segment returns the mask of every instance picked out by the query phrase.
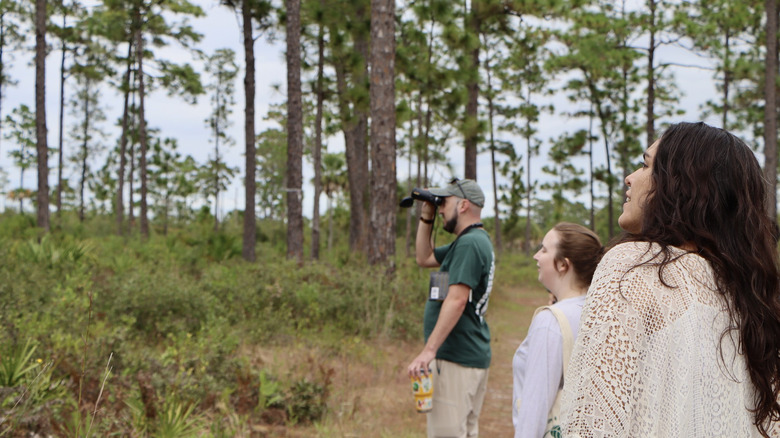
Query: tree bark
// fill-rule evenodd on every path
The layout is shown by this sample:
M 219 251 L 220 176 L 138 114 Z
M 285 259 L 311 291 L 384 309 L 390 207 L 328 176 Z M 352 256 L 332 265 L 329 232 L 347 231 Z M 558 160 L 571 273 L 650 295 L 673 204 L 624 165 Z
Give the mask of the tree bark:
M 371 0 L 371 74 L 370 78 L 371 136 L 371 161 L 372 165 L 370 222 L 369 263 L 374 264 L 388 264 L 389 269 L 393 269 L 392 257 L 395 253 L 395 244 L 397 203 L 396 157 L 394 79 L 395 41 L 394 32 L 395 4 L 394 0 Z
M 351 201 L 350 210 L 354 215 L 355 222 L 354 226 L 356 233 L 353 238 L 350 234 L 350 247 L 354 250 L 365 254 L 367 250 L 367 236 L 369 223 L 368 210 L 368 204 L 370 181 L 368 143 L 368 122 L 370 102 L 361 101 L 357 100 L 353 106 L 354 116 L 356 122 L 353 135 L 353 149 L 347 153 L 347 163 L 348 167 Z M 369 31 L 358 25 L 353 33 L 355 49 L 363 61 L 362 66 L 355 73 L 353 80 L 355 87 L 369 87 L 368 78 L 369 46 Z M 370 17 L 364 5 L 368 2 L 361 2 L 356 10 L 357 23 L 370 23 Z
M 593 149 L 594 145 L 593 124 L 594 117 L 593 106 L 591 102 L 591 107 L 589 112 L 588 141 L 589 146 L 588 150 L 589 172 L 590 208 L 590 229 L 595 232 L 596 231 L 595 218 L 595 199 L 594 187 L 595 183 L 594 172 L 594 162 Z
M 367 224 L 365 201 L 369 185 L 368 178 L 368 165 L 366 139 L 366 131 L 367 125 L 365 111 L 359 108 L 360 104 L 356 102 L 351 110 L 346 70 L 347 61 L 346 56 L 338 47 L 334 47 L 333 65 L 336 75 L 339 114 L 345 141 L 345 155 L 347 163 L 348 182 L 350 195 L 350 225 L 349 246 L 351 251 L 365 253 L 365 239 Z M 356 34 L 355 49 L 359 54 L 367 53 L 367 45 L 364 38 Z M 364 86 L 365 77 L 356 73 L 355 86 Z M 330 26 L 331 39 L 335 38 L 338 33 L 334 26 Z
M 322 124 L 323 114 L 324 92 L 324 26 L 321 22 L 319 25 L 318 43 L 318 57 L 316 91 L 317 96 L 315 122 L 315 137 L 312 154 L 313 158 L 314 174 L 314 193 L 312 217 L 311 252 L 311 259 L 315 260 L 319 259 L 320 242 L 320 199 L 322 191 L 322 161 L 321 157 L 322 147 Z M 320 6 L 324 12 L 325 7 L 325 1 L 321 0 Z
M 140 169 L 141 188 L 140 229 L 142 239 L 149 239 L 149 228 L 147 206 L 147 139 L 144 104 L 145 100 L 143 65 L 143 54 L 144 50 L 142 34 L 142 20 L 140 8 L 137 11 L 138 27 L 136 35 L 136 39 L 138 70 L 139 115 L 139 131 L 140 153 L 139 165 Z
M 48 154 L 46 119 L 45 106 L 45 68 L 46 46 L 45 36 L 46 32 L 46 0 L 36 0 L 36 10 L 35 14 L 36 26 L 36 54 L 35 58 L 36 70 L 35 88 L 36 108 L 37 167 L 38 171 L 37 216 L 37 226 L 48 232 L 50 230 L 49 213 Z
M 500 255 L 502 251 L 501 228 L 499 214 L 499 207 L 497 185 L 497 171 L 496 152 L 494 136 L 494 109 L 491 70 L 490 62 L 486 60 L 485 64 L 487 80 L 487 92 L 489 126 L 491 166 L 491 170 L 494 206 L 494 235 L 495 247 Z
M 243 39 L 245 59 L 245 76 L 244 80 L 245 94 L 245 173 L 245 202 L 242 253 L 244 259 L 251 262 L 255 261 L 256 226 L 255 215 L 255 195 L 256 191 L 255 174 L 256 165 L 255 148 L 255 128 L 254 124 L 255 108 L 255 81 L 254 77 L 255 73 L 254 44 L 252 25 L 251 0 L 243 0 L 241 4 Z
M 128 219 L 128 231 L 131 233 L 135 223 L 134 200 L 134 181 L 136 157 L 136 148 L 135 150 L 136 141 L 134 137 L 131 137 L 130 150 L 129 152 L 130 166 L 128 178 L 129 204 Z M 136 128 L 137 108 L 135 104 L 135 93 L 132 94 L 132 105 L 133 111 L 132 116 L 131 125 L 133 132 Z M 137 72 L 134 76 L 134 81 L 137 81 Z
M 608 116 L 605 114 L 593 82 L 586 72 L 583 71 L 587 81 L 592 103 L 596 110 L 600 121 L 602 137 L 603 137 L 605 150 L 608 194 L 607 193 L 608 229 L 608 238 L 611 239 L 614 235 L 614 210 L 613 201 L 614 189 L 611 177 L 612 176 L 611 163 L 611 156 L 609 142 L 609 135 L 606 128 Z
M 64 131 L 64 113 L 65 101 L 64 92 L 66 76 L 65 71 L 65 64 L 67 51 L 67 47 L 64 37 L 62 40 L 62 52 L 60 70 L 60 90 L 59 113 L 58 157 L 58 166 L 57 181 L 56 200 L 57 218 L 61 218 L 62 202 L 62 186 L 63 182 L 64 154 L 64 143 L 63 139 Z M 66 29 L 66 14 L 63 12 L 63 29 Z M 0 65 L 2 65 L 1 60 Z
M 655 41 L 655 32 L 656 4 L 655 0 L 648 0 L 648 5 L 650 17 L 648 54 L 647 77 L 648 82 L 646 112 L 646 131 L 647 145 L 648 149 L 655 139 L 655 129 L 654 125 L 655 121 L 654 109 L 655 95 L 655 73 L 654 69 Z
M 90 91 L 89 87 L 90 81 L 87 77 L 85 87 L 83 136 L 81 163 L 81 173 L 79 197 L 80 202 L 79 207 L 79 219 L 83 224 L 84 218 L 85 201 L 84 196 L 87 171 L 88 144 L 89 126 L 90 115 L 89 111 Z
M 218 206 L 220 186 L 219 169 L 220 162 L 219 145 L 220 132 L 219 125 L 219 108 L 220 102 L 219 91 L 217 91 L 217 114 L 214 119 L 215 151 L 214 170 L 214 226 L 213 230 L 216 234 L 219 230 L 219 217 L 218 219 L 219 210 Z
M 764 122 L 765 164 L 764 172 L 768 183 L 766 204 L 768 213 L 773 222 L 777 222 L 777 108 L 776 102 L 777 96 L 776 84 L 777 80 L 778 58 L 777 35 L 778 13 L 776 0 L 765 0 L 765 5 L 767 17 L 766 31 L 767 35 L 766 48 L 764 93 L 765 97 Z
M 6 32 L 5 19 L 5 13 L 0 13 L 0 142 L 3 138 L 2 131 L 2 113 L 3 91 L 5 88 L 6 84 L 4 80 L 5 65 L 3 61 L 4 57 L 5 41 Z
M 479 65 L 479 37 L 481 27 L 478 8 L 479 0 L 472 0 L 472 9 L 470 13 L 470 30 L 477 42 L 475 47 L 470 50 L 471 66 L 471 72 L 466 86 L 467 88 L 466 121 L 465 125 L 466 129 L 464 142 L 465 144 L 465 167 L 464 172 L 465 178 L 475 180 L 477 179 L 477 145 L 479 132 L 478 127 Z
M 723 97 L 722 129 L 727 130 L 729 129 L 728 124 L 728 113 L 730 109 L 729 101 L 729 97 L 731 81 L 730 51 L 731 43 L 730 34 L 730 30 L 726 30 L 724 48 L 724 62 Z
M 525 235 L 523 246 L 524 251 L 527 256 L 530 255 L 531 223 L 531 211 L 532 189 L 531 166 L 532 144 L 532 137 L 530 127 L 530 121 L 528 121 L 526 127 L 526 148 L 527 152 L 526 157 L 526 176 L 527 180 L 526 205 L 526 210 Z
M 124 206 L 123 197 L 124 187 L 125 169 L 127 165 L 126 151 L 127 145 L 129 109 L 128 105 L 129 101 L 131 86 L 131 81 L 130 83 L 132 64 L 132 41 L 128 41 L 127 66 L 124 81 L 124 96 L 120 145 L 120 160 L 118 172 L 118 185 L 116 197 L 116 217 L 117 235 L 123 235 Z
M 302 182 L 303 119 L 302 110 L 301 79 L 300 38 L 301 32 L 300 9 L 300 0 L 285 0 L 287 14 L 286 33 L 287 49 L 286 53 L 287 67 L 287 129 L 288 136 L 287 159 L 287 259 L 296 259 L 300 265 L 303 260 Z

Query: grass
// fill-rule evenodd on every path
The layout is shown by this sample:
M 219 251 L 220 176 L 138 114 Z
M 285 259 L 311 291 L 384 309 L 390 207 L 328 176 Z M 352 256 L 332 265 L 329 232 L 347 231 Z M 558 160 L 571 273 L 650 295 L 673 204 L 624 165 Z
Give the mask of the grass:
M 66 224 L 43 238 L 26 217 L 0 214 L 0 345 L 29 345 L 17 357 L 13 381 L 0 386 L 0 417 L 13 419 L 13 427 L 1 436 L 47 435 L 62 436 L 348 436 L 421 436 L 425 418 L 415 412 L 404 368 L 421 346 L 420 335 L 427 271 L 417 267 L 413 259 L 398 255 L 395 276 L 390 278 L 341 246 L 323 254 L 322 261 L 299 266 L 287 260 L 272 241 L 257 243 L 258 263 L 241 261 L 236 229 L 213 235 L 208 224 L 173 230 L 168 236 L 154 236 L 147 242 L 110 235 L 110 223 L 70 227 Z M 533 308 L 517 302 L 513 288 L 536 282 L 536 266 L 523 255 L 503 254 L 488 317 L 498 342 L 509 332 L 527 329 L 527 323 L 517 324 L 517 313 L 525 315 Z M 527 292 L 526 302 L 542 296 L 539 289 Z M 37 376 L 38 363 L 47 364 L 46 373 Z

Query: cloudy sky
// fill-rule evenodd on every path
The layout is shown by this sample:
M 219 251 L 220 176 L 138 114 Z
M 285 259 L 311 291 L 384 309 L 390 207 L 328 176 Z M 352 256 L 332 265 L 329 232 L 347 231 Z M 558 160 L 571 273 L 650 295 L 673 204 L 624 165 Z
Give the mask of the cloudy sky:
M 239 21 L 232 11 L 213 2 L 197 0 L 206 13 L 205 17 L 193 20 L 193 26 L 204 35 L 199 47 L 208 54 L 220 48 L 231 48 L 237 53 L 236 61 L 241 69 L 235 88 L 236 92 L 231 133 L 237 144 L 223 153 L 227 162 L 241 170 L 221 202 L 225 212 L 237 208 L 243 209 L 243 96 L 243 53 Z M 147 117 L 150 127 L 159 128 L 161 137 L 177 138 L 181 154 L 190 154 L 201 164 L 208 159 L 212 148 L 204 121 L 210 111 L 207 96 L 200 96 L 197 105 L 189 105 L 179 99 L 167 97 L 164 92 L 157 91 L 146 99 Z M 257 132 L 277 125 L 263 120 L 271 104 L 285 102 L 286 78 L 283 40 L 271 41 L 261 36 L 256 43 L 256 98 Z M 21 103 L 34 108 L 34 71 L 33 67 L 34 35 L 31 31 L 25 45 L 30 49 L 15 54 L 11 76 L 18 84 L 7 89 L 2 105 L 3 117 Z M 699 106 L 715 93 L 709 70 L 675 69 L 680 90 L 684 93 L 681 103 L 687 114 L 678 120 L 698 120 L 700 115 Z M 58 135 L 59 72 L 60 52 L 54 51 L 47 57 L 47 120 L 50 146 L 56 146 Z M 587 127 L 587 120 L 574 120 L 548 114 L 540 123 L 540 137 L 544 139 L 554 138 L 565 132 Z M 119 133 L 112 124 L 121 116 L 121 96 L 106 88 L 101 105 L 109 118 L 102 128 L 110 135 L 104 143 L 112 148 Z M 19 172 L 13 167 L 8 151 L 15 146 L 4 138 L 0 144 L 0 169 L 6 172 L 9 182 L 3 189 L 8 190 L 18 187 Z M 478 175 L 489 200 L 486 207 L 492 211 L 489 155 L 481 154 L 478 159 Z M 557 113 L 569 112 L 588 103 L 573 104 L 561 95 L 553 98 Z M 670 48 L 663 51 L 664 61 L 683 60 L 691 63 L 691 55 L 679 49 Z M 456 176 L 463 176 L 462 148 L 451 148 L 451 158 Z M 184 62 L 191 56 L 181 49 L 171 48 L 162 53 L 164 57 Z M 327 139 L 329 152 L 343 150 L 343 141 L 339 135 Z M 304 195 L 304 213 L 311 216 L 312 188 L 307 186 Z M 34 188 L 37 178 L 33 170 L 25 174 L 25 187 Z M 538 175 L 546 152 L 546 144 L 533 166 Z M 397 166 L 399 178 L 405 177 L 408 164 L 400 159 Z M 310 163 L 304 163 L 304 181 L 308 182 L 313 174 Z M 75 182 L 78 178 L 76 169 L 71 166 L 64 171 Z M 76 146 L 68 143 L 66 126 L 66 157 Z M 66 111 L 65 124 L 70 125 L 76 122 Z M 14 204 L 4 198 L 0 202 L 0 209 Z M 56 171 L 51 173 L 51 185 L 56 184 Z M 706 65 L 706 60 L 694 59 L 697 64 Z M 56 163 L 56 155 L 50 158 L 50 163 Z M 440 175 L 439 182 L 450 176 Z M 98 167 L 100 160 L 96 160 L 92 167 Z M 717 120 L 707 120 L 716 125 Z M 325 208 L 324 198 L 320 205 Z

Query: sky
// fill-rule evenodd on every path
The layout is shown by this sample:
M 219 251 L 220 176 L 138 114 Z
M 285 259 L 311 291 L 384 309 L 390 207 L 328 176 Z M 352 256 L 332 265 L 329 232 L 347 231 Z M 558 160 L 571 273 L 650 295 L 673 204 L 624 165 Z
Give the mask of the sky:
M 239 19 L 231 10 L 214 1 L 194 0 L 204 9 L 205 17 L 191 20 L 194 27 L 204 35 L 198 47 L 209 54 L 220 48 L 232 48 L 236 53 L 236 62 L 240 68 L 235 87 L 235 99 L 230 134 L 236 144 L 222 153 L 228 164 L 240 169 L 222 199 L 220 217 L 235 208 L 244 209 L 243 180 L 244 169 L 243 146 L 243 50 Z M 204 121 L 210 113 L 207 96 L 200 96 L 196 105 L 189 105 L 179 98 L 167 96 L 164 91 L 156 91 L 146 98 L 147 119 L 150 127 L 160 129 L 160 136 L 178 139 L 179 153 L 192 155 L 200 164 L 209 159 L 213 147 L 209 141 L 209 132 Z M 285 102 L 286 69 L 283 40 L 270 41 L 262 36 L 255 43 L 256 71 L 256 129 L 258 133 L 271 127 L 280 128 L 276 123 L 264 120 L 270 105 Z M 25 43 L 27 49 L 14 55 L 11 76 L 18 83 L 6 90 L 2 106 L 2 118 L 21 103 L 34 109 L 34 35 L 31 31 Z M 679 104 L 687 113 L 674 121 L 700 121 L 700 105 L 715 94 L 711 71 L 678 67 L 675 71 L 679 88 L 684 94 Z M 47 58 L 46 75 L 48 141 L 51 148 L 56 146 L 58 137 L 59 77 L 60 51 L 52 51 Z M 104 144 L 112 148 L 120 132 L 112 125 L 121 115 L 122 98 L 114 91 L 106 87 L 101 104 L 107 116 L 107 121 L 102 127 L 109 134 Z M 585 119 L 570 119 L 556 115 L 544 115 L 540 123 L 540 139 L 554 138 L 565 132 L 588 127 Z M 478 155 L 478 180 L 486 193 L 486 210 L 492 212 L 493 200 L 489 153 Z M 9 183 L 2 189 L 9 190 L 18 187 L 19 175 L 7 153 L 13 146 L 9 140 L 0 141 L 0 169 L 6 172 Z M 313 205 L 313 189 L 309 182 L 313 175 L 312 164 L 304 160 L 304 216 L 311 217 Z M 558 114 L 571 111 L 588 103 L 571 103 L 560 93 L 552 98 Z M 681 49 L 665 48 L 660 61 L 691 61 L 691 55 Z M 453 147 L 450 157 L 457 177 L 463 174 L 463 148 Z M 170 48 L 160 54 L 172 60 L 183 61 L 191 60 L 191 55 L 179 48 Z M 339 134 L 325 139 L 328 152 L 343 151 L 343 140 Z M 545 144 L 532 166 L 538 176 L 549 145 Z M 76 121 L 66 110 L 66 158 L 76 146 L 68 143 L 67 129 Z M 24 182 L 25 188 L 35 188 L 37 179 L 36 172 L 27 171 Z M 406 178 L 407 161 L 399 158 L 397 165 L 399 180 Z M 78 180 L 77 171 L 72 165 L 65 169 L 65 177 L 71 177 L 72 185 Z M 0 196 L 0 208 L 16 208 L 17 204 Z M 50 187 L 56 185 L 56 168 L 50 172 Z M 439 172 L 436 178 L 440 184 L 450 177 Z M 51 165 L 56 166 L 57 154 L 49 157 Z M 519 151 L 523 150 L 519 139 L 514 139 Z M 102 159 L 95 159 L 93 167 L 98 168 Z M 320 203 L 323 213 L 326 205 L 324 196 Z M 698 64 L 707 65 L 707 60 L 695 59 Z M 704 120 L 717 126 L 717 120 Z M 196 62 L 196 67 L 202 71 L 202 65 Z

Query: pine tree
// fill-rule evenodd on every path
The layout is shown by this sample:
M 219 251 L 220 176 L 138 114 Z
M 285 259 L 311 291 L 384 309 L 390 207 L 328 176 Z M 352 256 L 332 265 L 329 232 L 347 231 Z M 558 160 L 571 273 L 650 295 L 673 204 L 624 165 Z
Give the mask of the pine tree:
M 770 102 L 777 102 L 777 91 L 778 47 L 777 41 L 778 9 L 776 0 L 765 0 L 766 22 L 765 82 L 764 87 L 764 154 L 765 158 L 764 171 L 768 185 L 767 196 L 767 209 L 773 221 L 777 222 L 777 105 L 770 104 Z
M 231 124 L 229 117 L 232 113 L 232 107 L 235 103 L 234 98 L 234 82 L 238 72 L 238 68 L 234 61 L 236 53 L 229 49 L 219 49 L 212 55 L 206 57 L 206 71 L 210 76 L 210 82 L 205 86 L 209 93 L 212 107 L 212 112 L 205 122 L 212 135 L 211 139 L 214 145 L 214 154 L 213 159 L 209 161 L 209 177 L 206 186 L 206 194 L 214 197 L 214 232 L 219 230 L 219 195 L 226 187 L 235 170 L 224 163 L 220 151 L 220 146 L 230 146 L 234 144 L 233 138 L 229 135 L 228 130 Z
M 48 232 L 50 227 L 49 220 L 48 150 L 45 99 L 46 94 L 45 87 L 46 28 L 47 15 L 46 8 L 47 0 L 35 0 L 35 33 L 36 37 L 35 72 L 35 100 L 37 160 L 38 179 L 37 194 L 37 226 Z
M 255 114 L 255 87 L 254 24 L 257 24 L 261 31 L 270 27 L 269 20 L 272 8 L 269 0 L 223 0 L 223 4 L 240 13 L 241 32 L 244 51 L 244 101 L 245 105 L 244 116 L 245 177 L 245 203 L 242 246 L 242 255 L 245 261 L 255 261 L 256 229 L 256 170 L 257 166 L 255 144 L 256 138 L 254 118 Z
M 370 222 L 369 260 L 371 264 L 388 263 L 395 253 L 396 219 L 397 204 L 396 197 L 396 142 L 395 133 L 396 127 L 395 86 L 395 0 L 372 0 L 371 5 L 371 134 L 371 160 L 372 164 Z
M 287 257 L 298 260 L 299 265 L 303 260 L 303 231 L 302 208 L 302 164 L 303 142 L 303 116 L 301 80 L 301 57 L 300 43 L 301 35 L 300 0 L 285 0 L 286 15 L 286 49 L 287 72 L 287 134 L 288 138 L 287 157 Z

